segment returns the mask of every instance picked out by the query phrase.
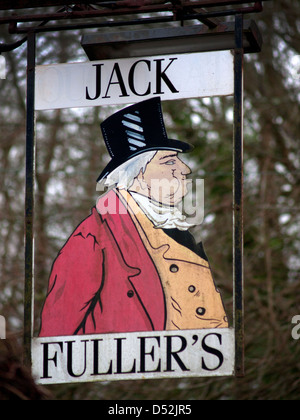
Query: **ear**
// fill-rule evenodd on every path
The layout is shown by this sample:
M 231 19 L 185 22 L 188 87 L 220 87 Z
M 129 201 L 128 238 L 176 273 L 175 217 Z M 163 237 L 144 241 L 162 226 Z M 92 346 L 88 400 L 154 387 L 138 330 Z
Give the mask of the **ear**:
M 142 191 L 144 192 L 148 190 L 148 186 L 144 178 L 144 174 L 142 168 L 138 175 L 135 179 L 133 184 L 131 188 L 131 190 L 133 190 L 137 192 L 141 192 Z
M 143 191 L 148 190 L 148 184 L 146 183 L 143 170 L 141 168 L 141 170 L 137 178 L 138 184 L 139 182 L 140 187 Z

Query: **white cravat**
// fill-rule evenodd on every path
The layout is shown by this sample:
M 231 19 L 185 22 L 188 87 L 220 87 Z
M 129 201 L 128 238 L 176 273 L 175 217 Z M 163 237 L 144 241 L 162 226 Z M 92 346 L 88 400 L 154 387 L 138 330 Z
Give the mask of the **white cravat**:
M 154 224 L 155 228 L 167 229 L 171 229 L 176 228 L 182 231 L 185 231 L 194 226 L 186 221 L 186 216 L 184 216 L 178 208 L 174 207 L 170 207 L 156 202 L 145 196 L 135 192 L 129 191 L 129 192 L 141 209 L 150 220 Z

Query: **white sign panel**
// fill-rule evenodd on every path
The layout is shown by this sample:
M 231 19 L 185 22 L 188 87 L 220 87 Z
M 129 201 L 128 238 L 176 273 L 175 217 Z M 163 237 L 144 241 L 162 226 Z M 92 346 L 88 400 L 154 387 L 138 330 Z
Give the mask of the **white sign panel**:
M 33 374 L 38 384 L 53 384 L 79 382 L 89 382 L 103 380 L 126 380 L 150 378 L 154 379 L 161 378 L 225 376 L 230 376 L 234 374 L 234 329 L 195 330 L 154 332 L 123 334 L 112 334 L 43 338 L 34 338 L 32 347 Z
M 233 54 L 229 51 L 185 54 L 139 58 L 120 59 L 70 64 L 63 64 L 43 66 L 38 66 L 36 70 L 36 110 L 88 107 L 131 103 L 136 102 L 156 96 L 160 96 L 162 100 L 175 100 L 185 98 L 193 98 L 232 95 L 234 91 L 233 74 Z

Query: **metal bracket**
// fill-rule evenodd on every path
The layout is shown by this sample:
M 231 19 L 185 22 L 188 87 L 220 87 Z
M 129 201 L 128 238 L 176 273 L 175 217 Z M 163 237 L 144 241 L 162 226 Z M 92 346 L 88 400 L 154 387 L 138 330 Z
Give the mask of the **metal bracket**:
M 237 15 L 235 19 L 235 31 L 236 47 L 234 51 L 234 125 L 234 165 L 233 169 L 234 175 L 233 199 L 234 207 L 234 242 L 233 246 L 234 264 L 234 314 L 235 336 L 235 359 L 236 377 L 244 377 L 244 263 L 243 259 L 244 249 L 243 205 L 243 109 L 244 90 L 243 75 L 244 56 L 243 41 L 243 15 Z
M 41 6 L 34 0 L 20 0 L 14 2 L 14 9 L 28 8 L 33 7 L 43 7 L 51 5 L 64 5 L 63 8 L 54 13 L 37 13 L 25 14 L 21 13 L 17 14 L 8 14 L 0 18 L 0 24 L 8 24 L 10 27 L 10 33 L 19 33 L 26 34 L 33 31 L 37 32 L 43 32 L 115 26 L 125 26 L 154 23 L 170 22 L 177 21 L 183 24 L 185 21 L 198 20 L 206 25 L 211 29 L 215 28 L 218 22 L 216 18 L 224 16 L 234 16 L 238 14 L 260 13 L 263 9 L 262 2 L 271 0 L 263 0 L 248 2 L 244 0 L 210 0 L 188 1 L 181 0 L 167 1 L 162 0 L 152 1 L 146 0 L 140 1 L 132 0 L 110 1 L 98 3 L 91 5 L 87 1 L 83 1 L 81 5 L 65 6 L 64 1 L 54 0 L 49 0 Z M 0 10 L 9 10 L 11 7 L 9 0 L 0 0 Z M 126 20 L 115 22 L 109 22 L 107 18 L 115 17 L 116 16 L 126 16 Z M 43 22 L 37 26 L 18 26 L 23 23 L 33 23 L 35 22 Z M 75 19 L 83 20 L 83 22 L 75 25 L 68 22 Z M 157 15 L 150 18 L 144 18 L 143 13 L 152 13 Z M 84 20 L 90 18 L 98 18 L 92 23 Z M 58 25 L 57 21 L 63 21 L 63 24 Z M 131 15 L 136 15 L 137 17 L 133 19 Z M 165 12 L 163 17 L 160 12 Z M 54 24 L 48 25 L 51 21 Z M 232 5 L 232 9 L 227 8 Z

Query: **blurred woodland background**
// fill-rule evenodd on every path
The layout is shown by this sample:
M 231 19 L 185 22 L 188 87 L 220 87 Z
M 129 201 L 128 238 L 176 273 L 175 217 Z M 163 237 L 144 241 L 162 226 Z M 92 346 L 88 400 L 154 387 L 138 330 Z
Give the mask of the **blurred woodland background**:
M 300 315 L 300 72 L 300 2 L 293 0 L 275 0 L 266 3 L 264 13 L 253 16 L 263 33 L 264 47 L 260 54 L 246 55 L 245 62 L 245 304 L 246 374 L 244 379 L 227 378 L 159 380 L 97 383 L 93 384 L 53 386 L 32 391 L 25 385 L 27 377 L 20 366 L 22 346 L 24 269 L 24 215 L 26 88 L 26 44 L 15 52 L 5 54 L 8 65 L 8 78 L 0 82 L 0 314 L 6 317 L 8 340 L 0 340 L 0 400 L 10 397 L 35 399 L 46 398 L 73 400 L 86 399 L 155 399 L 159 400 L 216 399 L 284 399 L 297 400 L 300 396 L 300 342 L 291 337 L 293 315 Z M 61 247 L 80 221 L 88 216 L 97 199 L 96 179 L 108 159 L 98 124 L 117 108 L 106 108 L 43 111 L 37 114 L 36 239 L 36 295 L 35 331 L 39 330 L 39 315 L 45 297 L 51 265 Z M 203 241 L 218 285 L 224 295 L 227 312 L 232 311 L 232 140 L 233 98 L 210 99 L 167 102 L 163 103 L 169 134 L 193 143 L 195 148 L 190 159 L 196 177 L 205 179 L 205 222 L 193 232 Z M 80 45 L 81 31 L 44 34 L 38 37 L 37 64 L 61 63 L 87 60 Z M 12 42 L 5 28 L 0 27 L 0 42 Z M 11 377 L 13 371 L 22 379 L 6 386 L 5 378 Z

